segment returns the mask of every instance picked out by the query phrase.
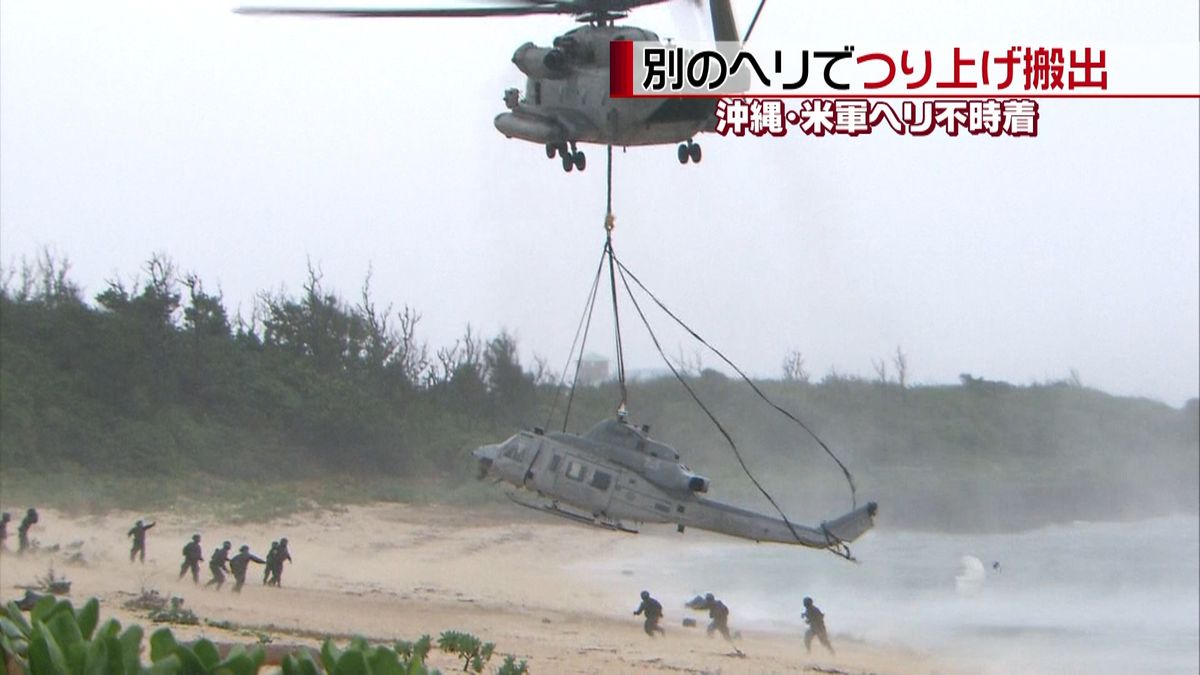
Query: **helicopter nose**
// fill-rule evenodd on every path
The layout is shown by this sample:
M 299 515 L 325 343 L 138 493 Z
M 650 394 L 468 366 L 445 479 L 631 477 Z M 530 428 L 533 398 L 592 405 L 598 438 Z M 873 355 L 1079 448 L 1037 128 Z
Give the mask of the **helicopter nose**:
M 480 447 L 473 451 L 473 455 L 479 460 L 479 472 L 478 479 L 481 480 L 486 477 L 493 464 L 494 461 L 498 454 L 499 447 L 495 445 L 486 445 Z

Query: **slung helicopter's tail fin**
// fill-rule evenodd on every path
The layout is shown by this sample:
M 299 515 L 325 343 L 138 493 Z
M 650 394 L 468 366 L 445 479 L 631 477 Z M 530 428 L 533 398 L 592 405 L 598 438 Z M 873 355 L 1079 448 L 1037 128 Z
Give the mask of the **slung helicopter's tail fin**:
M 874 517 L 877 512 L 877 504 L 873 501 L 864 506 L 833 520 L 822 523 L 822 530 L 838 540 L 844 542 L 852 542 L 874 526 Z
M 740 39 L 731 6 L 730 0 L 709 0 L 710 11 L 713 28 L 714 40 L 720 42 L 738 42 Z

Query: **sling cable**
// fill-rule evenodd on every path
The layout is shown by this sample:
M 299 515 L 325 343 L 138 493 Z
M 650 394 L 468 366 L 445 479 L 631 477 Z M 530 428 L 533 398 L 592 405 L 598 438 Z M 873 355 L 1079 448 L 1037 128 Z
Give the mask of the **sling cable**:
M 743 472 L 779 515 L 794 537 L 800 538 L 793 525 L 777 502 L 752 473 L 731 435 L 666 355 L 634 291 L 639 290 L 694 339 L 732 368 L 761 400 L 809 435 L 839 467 L 849 487 L 853 508 L 857 508 L 857 494 L 853 476 L 845 465 L 811 427 L 767 396 L 741 368 L 703 338 L 649 290 L 635 274 L 616 257 L 613 245 L 615 218 L 612 208 L 613 178 L 612 146 L 607 146 L 605 239 L 602 251 L 568 357 L 546 424 L 548 428 L 557 408 L 558 393 L 562 388 L 571 360 L 575 358 L 574 373 L 569 391 L 561 429 L 566 432 L 572 406 L 578 386 L 583 357 L 599 291 L 601 279 L 606 267 L 614 322 L 614 334 L 620 401 L 616 412 L 623 420 L 627 414 L 628 392 L 620 321 L 618 280 L 650 337 L 660 357 L 694 402 L 705 414 L 717 429 L 732 451 Z M 849 560 L 854 560 L 847 545 L 822 526 L 831 552 Z

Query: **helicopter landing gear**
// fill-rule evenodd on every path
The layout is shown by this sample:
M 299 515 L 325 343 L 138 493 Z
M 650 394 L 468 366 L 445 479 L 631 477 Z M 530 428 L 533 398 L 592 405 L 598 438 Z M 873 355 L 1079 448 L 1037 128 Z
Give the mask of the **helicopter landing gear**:
M 693 141 L 689 140 L 688 142 L 678 146 L 677 154 L 680 164 L 686 164 L 690 161 L 693 163 L 700 163 L 702 156 L 701 146 Z
M 572 170 L 585 171 L 587 164 L 585 154 L 581 151 L 577 150 L 574 142 L 571 142 L 569 149 L 566 143 L 554 145 L 547 144 L 546 148 L 547 156 L 552 159 L 556 153 L 561 159 L 562 167 L 565 172 L 571 172 Z

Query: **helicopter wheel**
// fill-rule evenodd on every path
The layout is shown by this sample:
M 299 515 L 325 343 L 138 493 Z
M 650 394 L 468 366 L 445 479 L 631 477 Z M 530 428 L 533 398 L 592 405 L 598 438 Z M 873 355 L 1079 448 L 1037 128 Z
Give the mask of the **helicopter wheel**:
M 679 144 L 677 151 L 678 160 L 680 164 L 687 164 L 690 158 L 690 151 L 687 144 Z
M 573 156 L 573 162 L 575 169 L 581 172 L 585 170 L 587 165 L 585 154 L 581 151 L 576 151 Z
M 702 158 L 701 146 L 693 142 L 689 144 L 689 154 L 690 160 L 694 163 L 700 163 Z
M 561 158 L 563 170 L 568 173 L 572 171 L 575 165 L 571 155 L 567 153 L 562 153 Z
M 545 143 L 545 149 L 546 155 L 548 159 L 555 159 L 557 152 L 557 147 L 553 144 Z

